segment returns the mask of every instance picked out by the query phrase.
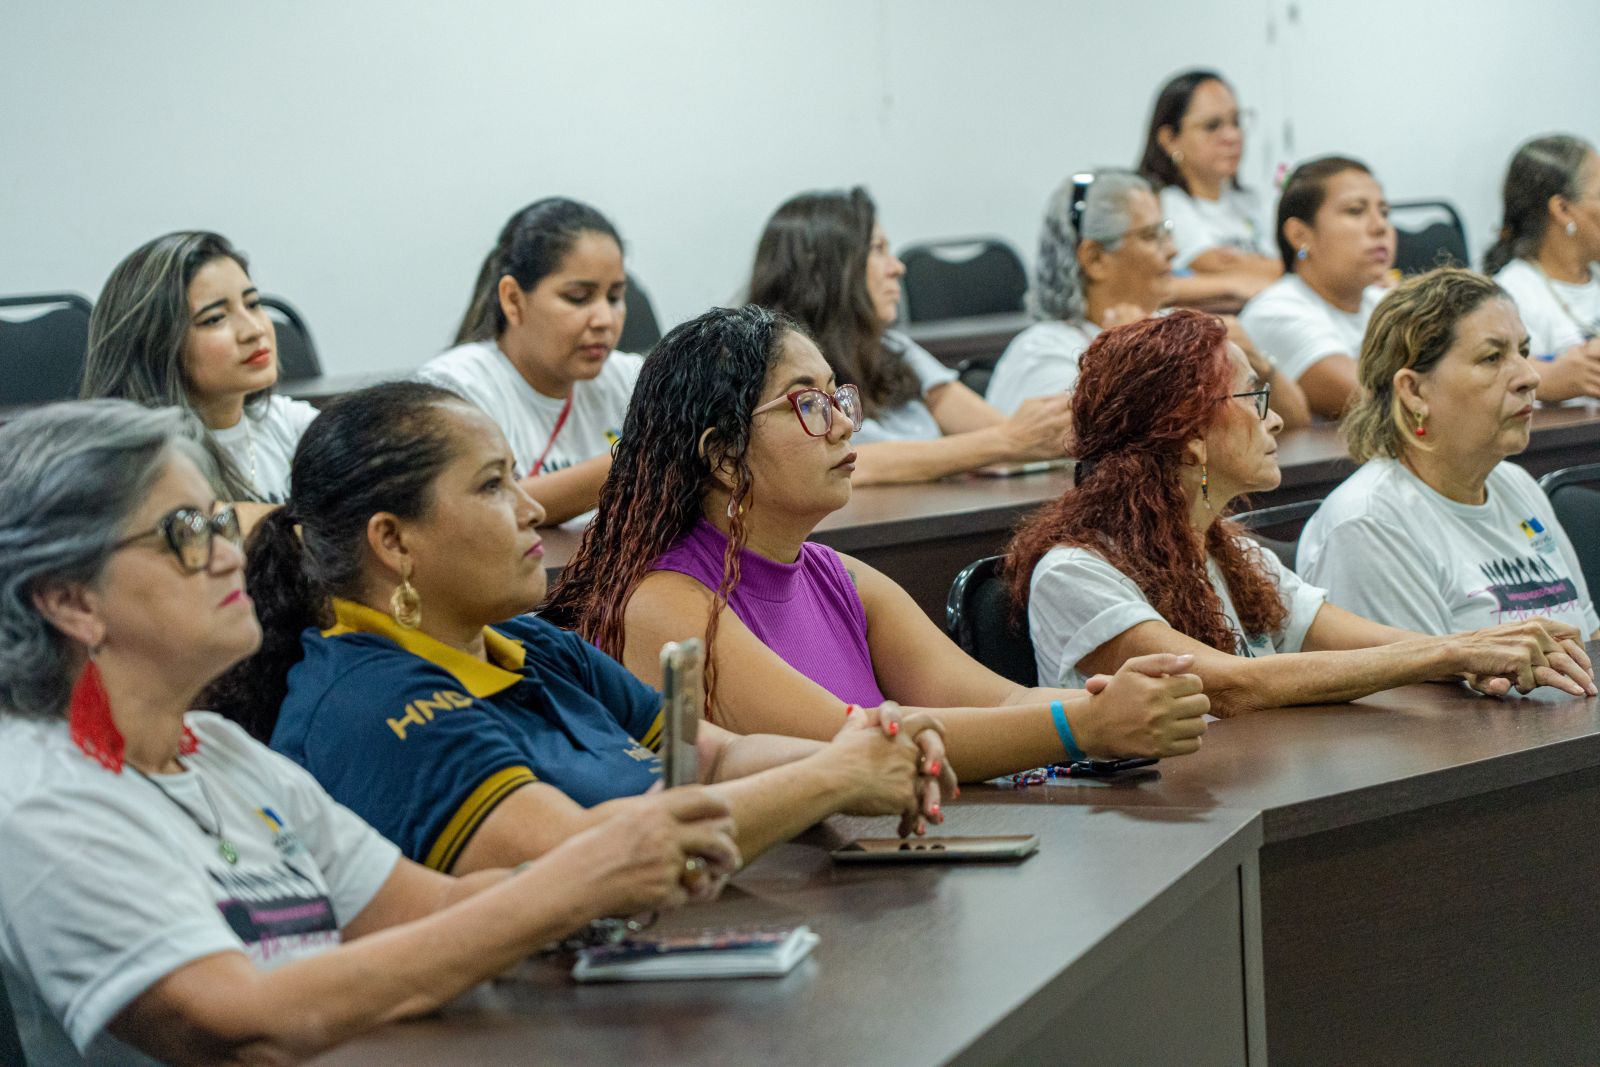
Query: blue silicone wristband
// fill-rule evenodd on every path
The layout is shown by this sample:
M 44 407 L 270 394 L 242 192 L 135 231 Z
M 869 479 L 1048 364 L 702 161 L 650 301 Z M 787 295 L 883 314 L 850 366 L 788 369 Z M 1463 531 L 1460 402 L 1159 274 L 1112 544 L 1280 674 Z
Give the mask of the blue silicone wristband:
M 1075 762 L 1087 760 L 1087 755 L 1078 745 L 1075 740 L 1061 700 L 1051 701 L 1050 707 L 1055 728 L 1062 743 L 1069 761 Z

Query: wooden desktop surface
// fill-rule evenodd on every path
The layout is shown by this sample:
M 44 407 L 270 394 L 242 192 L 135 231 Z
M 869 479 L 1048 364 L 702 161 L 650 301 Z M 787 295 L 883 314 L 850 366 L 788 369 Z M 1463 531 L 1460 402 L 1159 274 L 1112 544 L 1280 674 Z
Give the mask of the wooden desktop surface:
M 1028 860 L 1003 864 L 841 867 L 830 864 L 825 851 L 858 835 L 892 835 L 890 821 L 836 818 L 798 841 L 774 849 L 737 877 L 721 902 L 663 916 L 661 928 L 807 922 L 822 938 L 813 954 L 786 978 L 579 985 L 567 976 L 570 961 L 537 961 L 462 998 L 438 1017 L 388 1027 L 315 1060 L 319 1067 L 412 1064 L 626 1064 L 904 1065 L 1057 1062 L 1116 1065 L 1216 1064 L 1222 1067 L 1261 1061 L 1259 1004 L 1255 1004 L 1257 1040 L 1252 1053 L 1246 989 L 1259 996 L 1259 956 L 1245 895 L 1260 838 L 1255 815 L 1228 811 L 1102 811 L 954 806 L 939 833 L 1038 833 L 1041 850 Z
M 1159 770 L 1113 783 L 1056 783 L 1019 789 L 983 785 L 964 790 L 961 803 L 1116 811 L 1259 810 L 1263 819 L 1260 896 L 1268 1050 L 1273 1064 L 1579 1063 L 1600 1060 L 1600 980 L 1593 975 L 1600 937 L 1600 700 L 1574 700 L 1543 689 L 1530 698 L 1484 699 L 1455 686 L 1407 687 L 1348 705 L 1275 710 L 1214 723 L 1199 754 L 1161 763 Z
M 1019 520 L 1072 485 L 1070 469 L 1005 478 L 964 475 L 927 484 L 857 487 L 849 503 L 822 522 L 813 538 L 880 569 L 904 587 L 941 626 L 950 585 L 958 571 L 980 557 L 1000 553 Z M 1323 497 L 1355 469 L 1334 424 L 1323 424 L 1281 435 L 1279 453 L 1282 483 L 1277 490 L 1252 496 L 1246 507 L 1264 507 Z M 1571 465 L 1600 461 L 1600 414 L 1585 407 L 1539 409 L 1528 450 L 1512 459 L 1537 476 Z M 545 532 L 547 564 L 555 577 L 577 547 L 578 533 L 553 528 Z

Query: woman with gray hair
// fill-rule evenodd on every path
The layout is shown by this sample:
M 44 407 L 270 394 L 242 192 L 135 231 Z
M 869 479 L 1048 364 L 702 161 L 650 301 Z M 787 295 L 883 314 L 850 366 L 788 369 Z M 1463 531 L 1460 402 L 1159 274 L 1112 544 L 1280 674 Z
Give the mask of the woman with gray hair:
M 728 873 L 739 863 L 724 803 L 694 788 L 663 793 L 657 806 L 597 825 L 522 867 L 454 879 L 399 858 L 397 848 L 327 796 L 308 775 L 214 714 L 187 710 L 212 677 L 255 650 L 262 634 L 243 586 L 239 525 L 232 506 L 216 502 L 198 426 L 172 409 L 149 410 L 125 401 L 90 401 L 41 408 L 0 429 L 0 866 L 0 976 L 9 992 L 29 1063 L 296 1062 L 376 1024 L 428 1011 L 595 917 L 648 910 L 716 891 L 719 881 L 688 872 Z
M 997 365 L 985 398 L 1004 414 L 1015 410 L 1025 399 L 1071 391 L 1076 383 L 1080 356 L 1100 330 L 1145 317 L 1169 302 L 1173 295 L 1172 261 L 1177 253 L 1170 227 L 1147 180 L 1129 171 L 1104 169 L 1076 174 L 1056 190 L 1046 206 L 1029 303 L 1037 322 L 1013 338 Z M 1310 422 L 1303 395 L 1294 384 L 1276 380 L 1272 361 L 1258 352 L 1233 317 L 1224 317 L 1232 340 L 1246 353 L 1260 379 L 1273 385 L 1272 404 L 1290 429 Z
M 1555 135 L 1532 139 L 1518 149 L 1509 166 L 1503 189 L 1504 213 L 1500 238 L 1485 256 L 1484 268 L 1514 299 L 1529 336 L 1534 357 L 1542 363 L 1537 397 L 1545 402 L 1600 396 L 1600 245 L 1600 156 L 1587 141 L 1573 136 Z

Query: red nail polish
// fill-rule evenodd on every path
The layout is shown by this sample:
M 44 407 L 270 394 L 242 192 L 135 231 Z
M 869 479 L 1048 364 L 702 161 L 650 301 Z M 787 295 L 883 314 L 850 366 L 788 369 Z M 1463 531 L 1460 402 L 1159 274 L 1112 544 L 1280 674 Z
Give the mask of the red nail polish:
M 936 817 L 940 817 L 940 806 L 935 803 L 930 810 L 932 815 Z
M 962 794 L 958 785 L 953 791 L 953 797 L 958 798 Z
M 938 775 L 942 766 L 939 760 L 935 760 L 930 765 L 928 769 L 928 775 Z
M 892 722 L 888 724 L 887 731 L 888 735 L 892 737 L 897 735 L 899 731 L 899 722 Z

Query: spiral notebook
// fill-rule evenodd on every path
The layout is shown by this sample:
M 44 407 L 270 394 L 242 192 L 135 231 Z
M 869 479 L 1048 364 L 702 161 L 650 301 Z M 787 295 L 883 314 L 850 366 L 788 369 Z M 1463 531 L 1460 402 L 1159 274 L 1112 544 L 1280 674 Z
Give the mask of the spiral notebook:
M 572 973 L 579 982 L 768 977 L 787 975 L 818 943 L 820 938 L 805 925 L 735 929 L 707 929 L 676 934 L 638 936 L 612 945 L 582 949 Z

